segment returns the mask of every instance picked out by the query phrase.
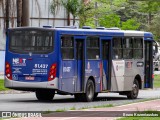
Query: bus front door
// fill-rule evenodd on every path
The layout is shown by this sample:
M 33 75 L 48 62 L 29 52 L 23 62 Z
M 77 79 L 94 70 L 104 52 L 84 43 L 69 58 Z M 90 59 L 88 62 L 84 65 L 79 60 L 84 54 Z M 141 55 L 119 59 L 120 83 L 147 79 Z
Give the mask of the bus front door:
M 102 41 L 102 55 L 103 67 L 103 71 L 102 86 L 102 90 L 110 90 L 111 88 L 111 43 L 110 39 L 105 39 L 103 40 Z
M 153 88 L 153 79 L 152 81 L 153 77 L 152 79 L 153 69 L 153 63 L 152 48 L 152 41 L 145 41 L 145 69 L 144 67 L 145 73 L 145 77 L 144 84 L 145 82 L 144 87 L 147 88 Z
M 84 46 L 85 37 L 84 40 L 81 36 L 80 38 L 75 38 L 75 44 L 76 48 L 75 46 L 76 61 L 77 62 L 76 65 L 77 65 L 76 68 L 77 78 L 75 84 L 76 82 L 75 87 L 75 92 L 79 92 L 84 90 L 84 80 L 85 78 L 84 79 L 85 74 L 84 76 L 85 72 L 84 70 L 85 68 L 85 56 L 84 52 L 85 54 L 84 49 L 85 51 Z

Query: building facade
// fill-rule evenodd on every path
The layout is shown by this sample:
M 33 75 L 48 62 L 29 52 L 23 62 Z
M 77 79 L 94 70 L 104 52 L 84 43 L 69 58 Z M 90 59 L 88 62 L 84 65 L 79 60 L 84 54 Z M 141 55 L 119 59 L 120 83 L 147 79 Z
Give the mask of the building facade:
M 66 26 L 67 24 L 68 17 L 65 8 L 61 7 L 60 8 L 58 12 L 54 15 L 51 13 L 50 6 L 52 2 L 52 0 L 29 0 L 29 26 L 36 27 L 41 27 L 45 25 L 52 25 L 53 27 L 58 26 Z M 4 50 L 5 48 L 5 42 L 6 38 L 5 31 L 5 7 L 6 5 L 5 1 L 7 0 L 1 0 L 0 3 L 0 50 Z M 9 27 L 11 28 L 13 27 L 17 27 L 17 5 L 16 0 L 10 0 L 10 8 L 9 13 L 10 11 Z M 72 15 L 70 15 L 70 25 L 74 24 L 73 23 Z M 75 25 L 78 26 L 79 24 L 78 19 L 76 19 L 76 21 Z M 84 0 L 84 2 L 87 2 L 87 0 Z

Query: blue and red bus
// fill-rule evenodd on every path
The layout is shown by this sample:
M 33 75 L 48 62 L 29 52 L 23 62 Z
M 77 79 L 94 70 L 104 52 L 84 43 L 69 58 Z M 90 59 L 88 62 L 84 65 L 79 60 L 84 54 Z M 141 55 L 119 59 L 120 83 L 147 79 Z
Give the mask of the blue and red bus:
M 134 31 L 102 28 L 94 29 L 89 29 L 85 27 L 81 29 L 73 28 L 47 28 L 22 27 L 18 28 L 12 28 L 8 30 L 8 33 L 6 45 L 5 72 L 5 86 L 10 89 L 29 91 L 34 91 L 38 100 L 52 100 L 55 94 L 68 95 L 74 95 L 76 100 L 86 101 L 90 102 L 97 97 L 98 93 L 111 92 L 119 93 L 121 95 L 126 95 L 130 99 L 136 99 L 140 89 L 149 88 L 153 88 L 153 71 L 152 48 L 153 37 L 152 33 L 139 31 Z

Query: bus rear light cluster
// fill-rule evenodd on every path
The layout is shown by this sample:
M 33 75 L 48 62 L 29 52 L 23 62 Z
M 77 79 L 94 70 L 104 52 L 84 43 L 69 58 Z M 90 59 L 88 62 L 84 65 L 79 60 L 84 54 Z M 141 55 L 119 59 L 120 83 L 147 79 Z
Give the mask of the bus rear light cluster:
M 5 70 L 5 74 L 8 79 L 12 80 L 12 73 L 10 64 L 7 62 L 6 63 Z
M 49 74 L 48 81 L 54 80 L 56 76 L 56 72 L 57 66 L 56 64 L 52 64 L 50 68 Z

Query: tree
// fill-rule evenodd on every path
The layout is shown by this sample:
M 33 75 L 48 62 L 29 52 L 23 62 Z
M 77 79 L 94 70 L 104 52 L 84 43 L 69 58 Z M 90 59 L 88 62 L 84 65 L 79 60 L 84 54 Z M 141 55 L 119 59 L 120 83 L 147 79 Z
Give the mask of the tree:
M 148 27 L 148 30 L 152 32 L 154 34 L 155 40 L 159 40 L 160 42 L 160 11 L 159 14 L 156 15 L 153 19 L 151 23 Z
M 9 25 L 10 13 L 9 15 L 10 11 L 9 13 L 10 0 L 6 0 L 6 33 L 7 35 L 7 31 L 9 27 Z
M 17 0 L 17 27 L 20 27 L 21 26 L 21 22 L 23 21 L 21 21 L 22 13 L 22 0 Z
M 75 25 L 75 21 L 78 16 L 82 21 L 84 21 L 82 20 L 86 21 L 85 19 L 86 15 L 85 12 L 89 11 L 91 9 L 89 4 L 85 5 L 84 2 L 84 0 L 52 0 L 52 2 L 50 8 L 53 15 L 56 15 L 60 9 L 62 5 L 67 11 L 68 21 L 70 21 L 70 17 L 69 14 L 72 14 L 73 18 L 73 25 Z M 70 22 L 68 22 L 68 25 L 70 25 Z M 84 24 L 84 22 L 82 22 L 80 23 Z
M 115 14 L 108 14 L 110 15 L 101 16 L 103 17 L 99 18 L 99 22 L 100 26 L 107 27 L 107 28 L 114 27 L 120 27 L 120 16 L 119 16 Z
M 69 13 L 71 13 L 73 17 L 73 27 L 75 24 L 75 20 L 78 15 L 80 10 L 81 10 L 82 6 L 82 2 L 81 2 L 77 0 L 62 0 L 62 4 L 64 7 L 68 12 Z
M 141 1 L 139 5 L 140 5 L 139 10 L 139 12 L 147 14 L 146 19 L 148 23 L 148 25 L 150 25 L 153 17 L 154 17 L 154 13 L 155 15 L 160 9 L 159 5 L 160 7 L 160 1 L 154 0 L 148 0 L 146 1 Z
M 126 30 L 136 30 L 140 27 L 140 23 L 139 23 L 133 18 L 134 19 L 129 19 L 125 22 L 122 22 L 122 26 L 121 29 Z

